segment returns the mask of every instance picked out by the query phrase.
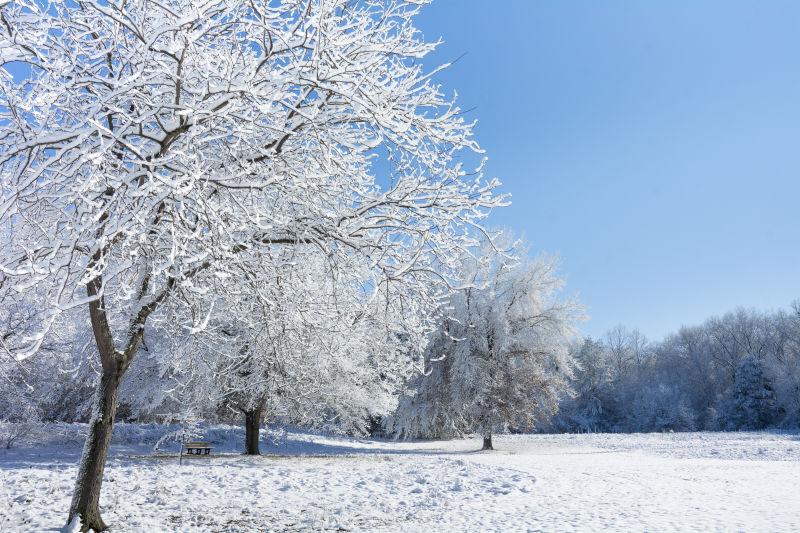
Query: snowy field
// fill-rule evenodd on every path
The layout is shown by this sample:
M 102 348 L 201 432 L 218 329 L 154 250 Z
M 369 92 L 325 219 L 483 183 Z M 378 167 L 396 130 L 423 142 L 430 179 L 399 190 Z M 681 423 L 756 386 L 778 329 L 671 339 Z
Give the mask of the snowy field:
M 121 426 L 115 434 L 112 456 L 106 471 L 101 508 L 113 531 L 482 531 L 800 531 L 800 433 L 717 433 L 608 435 L 528 435 L 495 437 L 496 452 L 476 452 L 479 440 L 401 443 L 328 437 L 298 432 L 269 432 L 263 439 L 263 457 L 247 458 L 235 453 L 241 430 L 219 427 L 208 430 L 207 436 L 217 447 L 212 457 L 190 458 L 179 466 L 174 445 L 153 452 L 157 427 Z M 79 425 L 61 429 L 47 444 L 0 451 L 0 531 L 57 531 L 64 523 L 80 448 Z

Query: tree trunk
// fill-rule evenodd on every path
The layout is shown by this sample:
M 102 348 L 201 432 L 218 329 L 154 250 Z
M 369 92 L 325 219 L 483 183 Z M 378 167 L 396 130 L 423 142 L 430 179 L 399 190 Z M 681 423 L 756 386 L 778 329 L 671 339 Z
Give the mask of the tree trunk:
M 175 285 L 177 278 L 170 278 L 165 289 L 146 302 L 132 318 L 124 350 L 117 351 L 112 331 L 109 324 L 103 292 L 103 275 L 97 275 L 86 283 L 87 295 L 93 298 L 88 302 L 90 321 L 102 368 L 101 378 L 95 393 L 93 409 L 88 432 L 78 470 L 78 475 L 68 516 L 67 527 L 77 520 L 81 531 L 102 531 L 108 528 L 100 516 L 99 505 L 100 492 L 117 406 L 117 395 L 120 381 L 132 362 L 143 341 L 145 323 L 148 317 L 167 296 Z M 100 248 L 92 256 L 87 266 L 88 272 L 101 265 L 106 248 Z M 148 292 L 150 283 L 150 272 L 143 279 L 138 296 L 141 300 Z M 107 219 L 108 214 L 104 213 L 100 221 Z
M 113 423 L 117 405 L 117 393 L 122 373 L 115 370 L 104 369 L 95 395 L 93 411 L 89 426 L 89 432 L 86 439 L 78 472 L 78 476 L 69 513 L 68 524 L 77 518 L 80 522 L 80 531 L 102 531 L 107 527 L 100 515 L 99 506 L 100 492 L 108 449 L 112 434 Z
M 486 433 L 483 438 L 483 445 L 482 450 L 493 450 L 492 440 L 492 436 L 491 433 Z
M 260 455 L 259 439 L 260 435 L 260 424 L 262 416 L 263 406 L 258 406 L 250 410 L 245 411 L 245 455 Z

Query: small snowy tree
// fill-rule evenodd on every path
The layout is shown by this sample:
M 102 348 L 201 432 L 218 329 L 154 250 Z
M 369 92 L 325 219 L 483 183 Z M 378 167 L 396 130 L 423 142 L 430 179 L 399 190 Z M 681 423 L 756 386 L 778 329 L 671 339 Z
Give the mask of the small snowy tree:
M 574 324 L 582 310 L 573 299 L 561 300 L 558 296 L 564 281 L 556 275 L 556 263 L 552 258 L 542 257 L 517 264 L 487 245 L 479 259 L 472 262 L 467 280 L 470 286 L 454 295 L 450 301 L 450 313 L 429 347 L 430 371 L 417 379 L 413 393 L 402 401 L 397 413 L 389 423 L 390 429 L 407 437 L 425 437 L 444 436 L 472 431 L 480 432 L 484 438 L 483 449 L 492 449 L 492 433 L 511 429 L 530 429 L 556 411 L 560 393 L 566 389 L 572 365 L 569 356 L 569 343 L 574 333 Z
M 563 397 L 557 414 L 552 421 L 554 427 L 559 430 L 587 432 L 597 431 L 604 426 L 608 412 L 614 407 L 609 404 L 610 380 L 612 369 L 608 359 L 608 350 L 603 342 L 587 338 L 571 346 L 573 362 L 573 375 L 571 381 L 571 393 Z
M 398 284 L 409 307 L 430 308 L 449 290 L 446 281 L 487 210 L 504 202 L 493 194 L 497 182 L 484 183 L 479 169 L 465 168 L 459 159 L 464 152 L 480 151 L 456 104 L 444 95 L 418 61 L 436 47 L 422 39 L 413 22 L 423 2 L 398 0 L 222 1 L 177 0 L 96 2 L 12 0 L 0 5 L 0 280 L 1 298 L 37 287 L 46 295 L 42 327 L 15 356 L 22 359 L 37 350 L 61 314 L 78 306 L 88 310 L 101 372 L 68 520 L 84 529 L 105 530 L 98 504 L 120 383 L 141 348 L 148 323 L 181 331 L 203 329 L 213 312 L 212 303 L 233 286 L 273 275 L 261 267 L 275 250 L 297 246 L 317 247 L 346 272 L 352 264 L 367 265 L 368 277 L 352 281 L 376 293 Z M 421 344 L 431 323 L 413 333 Z M 388 166 L 373 165 L 378 155 L 385 156 Z

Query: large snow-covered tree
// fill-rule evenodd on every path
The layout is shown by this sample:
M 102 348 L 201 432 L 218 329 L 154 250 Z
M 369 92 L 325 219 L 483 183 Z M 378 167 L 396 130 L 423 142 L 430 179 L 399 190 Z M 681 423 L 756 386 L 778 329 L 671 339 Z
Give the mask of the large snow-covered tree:
M 264 417 L 278 418 L 284 421 L 314 427 L 324 426 L 352 433 L 362 433 L 370 416 L 386 414 L 394 408 L 397 390 L 413 361 L 411 347 L 399 341 L 407 332 L 419 327 L 420 313 L 402 317 L 402 311 L 380 294 L 371 296 L 331 269 L 324 256 L 311 249 L 292 249 L 283 254 L 284 264 L 266 286 L 253 290 L 244 287 L 218 300 L 222 314 L 191 339 L 192 357 L 176 357 L 172 362 L 175 371 L 185 382 L 177 392 L 200 412 L 210 402 L 225 411 L 243 414 L 245 421 L 245 454 L 259 454 L 259 425 Z
M 479 431 L 484 437 L 483 449 L 492 449 L 492 433 L 511 429 L 529 429 L 556 410 L 560 394 L 566 389 L 572 365 L 569 354 L 569 344 L 574 335 L 574 325 L 581 315 L 581 308 L 573 298 L 559 298 L 564 281 L 557 274 L 555 261 L 547 256 L 515 262 L 490 246 L 485 246 L 480 255 L 467 270 L 466 288 L 453 295 L 449 303 L 450 310 L 429 346 L 430 366 L 427 373 L 419 377 L 411 394 L 402 400 L 396 414 L 389 422 L 389 430 L 407 437 L 441 437 Z
M 491 208 L 504 202 L 493 193 L 497 182 L 483 182 L 478 169 L 463 166 L 462 152 L 479 150 L 468 122 L 419 61 L 436 46 L 424 40 L 412 23 L 424 2 L 396 0 L 319 0 L 271 2 L 243 0 L 114 0 L 107 2 L 13 0 L 0 4 L 0 229 L 5 240 L 0 247 L 0 285 L 4 294 L 37 289 L 46 294 L 42 327 L 17 354 L 18 359 L 35 352 L 61 313 L 82 306 L 88 310 L 102 371 L 68 519 L 85 530 L 106 528 L 97 505 L 120 381 L 141 348 L 146 326 L 157 319 L 164 328 L 202 329 L 214 311 L 212 302 L 232 286 L 273 275 L 261 267 L 277 248 L 315 246 L 346 272 L 351 264 L 366 265 L 354 283 L 375 294 L 400 285 L 401 302 L 418 309 L 430 308 L 446 291 L 448 275 L 472 240 L 470 233 Z M 421 342 L 427 332 L 422 327 L 412 333 Z

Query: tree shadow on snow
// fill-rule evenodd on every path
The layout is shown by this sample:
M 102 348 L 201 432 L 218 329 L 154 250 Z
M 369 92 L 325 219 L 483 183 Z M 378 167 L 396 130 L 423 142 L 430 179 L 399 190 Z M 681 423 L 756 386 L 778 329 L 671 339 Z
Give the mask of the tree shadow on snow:
M 262 447 L 262 454 L 277 457 L 330 457 L 353 456 L 394 456 L 413 455 L 452 456 L 469 455 L 481 452 L 479 442 L 474 449 L 462 450 L 450 450 L 426 446 L 427 441 L 405 441 L 359 440 L 344 441 L 340 443 L 312 441 L 289 437 L 284 443 L 276 444 L 269 443 Z
M 479 443 L 465 450 L 451 450 L 433 447 L 426 441 L 408 441 L 370 440 L 341 437 L 319 437 L 312 434 L 290 434 L 279 442 L 272 442 L 268 439 L 262 439 L 261 447 L 262 457 L 270 459 L 316 458 L 323 459 L 339 458 L 343 459 L 369 456 L 378 457 L 417 456 L 421 455 L 455 457 L 483 453 Z M 44 467 L 54 469 L 75 468 L 80 460 L 83 444 L 67 446 L 49 446 L 0 450 L 0 471 Z M 143 461 L 179 461 L 179 448 L 176 444 L 156 451 L 149 445 L 112 445 L 109 451 L 109 464 L 124 464 Z M 201 464 L 207 461 L 238 459 L 249 459 L 254 456 L 244 456 L 239 448 L 229 443 L 219 443 L 208 456 L 183 456 L 183 464 Z

